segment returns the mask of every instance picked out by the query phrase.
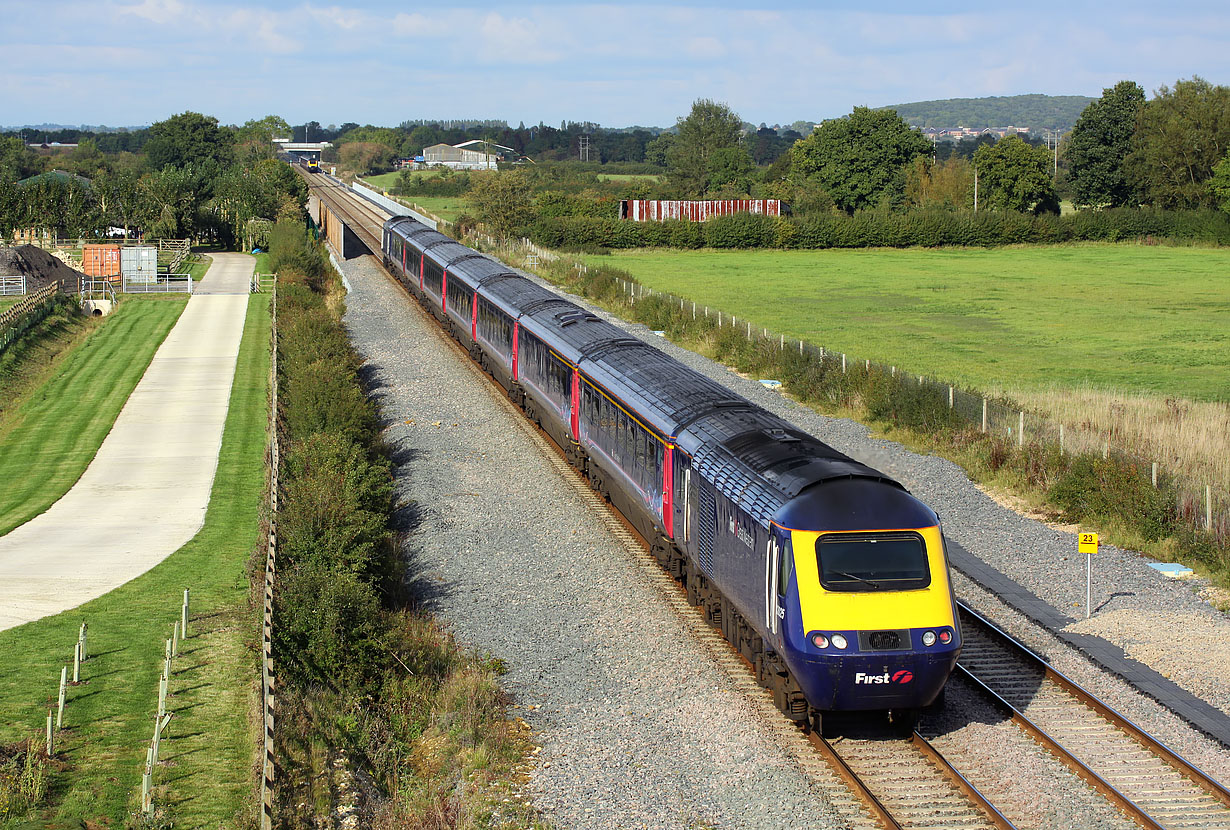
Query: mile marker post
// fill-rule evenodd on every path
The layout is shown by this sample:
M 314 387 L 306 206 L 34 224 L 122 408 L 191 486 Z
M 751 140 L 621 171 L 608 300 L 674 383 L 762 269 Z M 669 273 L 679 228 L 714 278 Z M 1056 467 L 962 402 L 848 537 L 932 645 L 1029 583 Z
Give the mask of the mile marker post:
M 1097 552 L 1099 546 L 1098 533 L 1079 533 L 1078 538 L 1078 551 L 1087 555 L 1087 590 L 1086 619 L 1091 618 L 1091 574 L 1093 554 Z

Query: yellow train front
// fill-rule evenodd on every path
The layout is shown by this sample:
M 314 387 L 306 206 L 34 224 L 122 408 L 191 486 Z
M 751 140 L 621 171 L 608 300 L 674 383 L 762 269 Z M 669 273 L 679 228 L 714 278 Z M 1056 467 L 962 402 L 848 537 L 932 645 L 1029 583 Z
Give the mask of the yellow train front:
M 771 526 L 777 549 L 777 588 L 772 593 L 767 643 L 782 657 L 812 708 L 819 710 L 917 710 L 936 701 L 960 653 L 961 637 L 942 534 L 937 514 L 894 482 L 867 476 L 823 481 L 805 489 L 778 511 Z

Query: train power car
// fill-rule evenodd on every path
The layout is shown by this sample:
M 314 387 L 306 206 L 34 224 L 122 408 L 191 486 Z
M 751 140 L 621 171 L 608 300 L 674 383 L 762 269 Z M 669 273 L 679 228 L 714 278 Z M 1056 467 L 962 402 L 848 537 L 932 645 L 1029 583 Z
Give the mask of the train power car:
M 409 218 L 397 216 L 385 223 L 382 246 L 385 265 L 478 361 L 651 545 L 660 562 L 686 587 L 690 598 L 750 662 L 785 714 L 818 728 L 824 711 L 883 710 L 907 716 L 935 701 L 960 654 L 961 638 L 940 523 L 936 513 L 885 475 L 848 457 L 642 341 L 498 263 Z

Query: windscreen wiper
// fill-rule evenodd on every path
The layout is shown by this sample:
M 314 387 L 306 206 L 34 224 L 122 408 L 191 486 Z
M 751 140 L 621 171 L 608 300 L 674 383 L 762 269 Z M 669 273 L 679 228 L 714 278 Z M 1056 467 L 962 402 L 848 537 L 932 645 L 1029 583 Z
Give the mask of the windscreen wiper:
M 874 581 L 841 571 L 834 571 L 833 573 L 847 578 L 851 580 L 863 583 L 877 590 L 881 590 L 882 586 Z

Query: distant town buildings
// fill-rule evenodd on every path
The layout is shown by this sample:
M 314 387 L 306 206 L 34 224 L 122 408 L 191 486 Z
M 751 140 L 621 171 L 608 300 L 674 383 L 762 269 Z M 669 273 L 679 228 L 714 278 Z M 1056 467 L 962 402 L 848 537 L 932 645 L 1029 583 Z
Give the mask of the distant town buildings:
M 990 127 L 975 129 L 966 127 L 944 128 L 927 127 L 922 129 L 922 133 L 934 142 L 943 141 L 959 141 L 966 138 L 977 138 L 984 135 L 993 136 L 998 139 L 1010 134 L 1026 134 L 1030 132 L 1030 128 L 1025 126 L 1007 126 L 1005 127 Z

